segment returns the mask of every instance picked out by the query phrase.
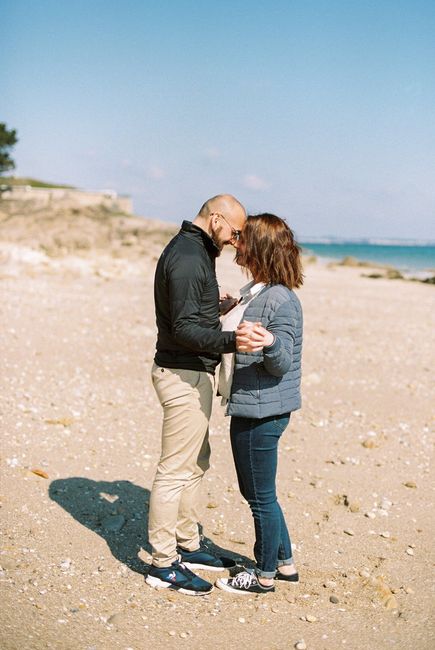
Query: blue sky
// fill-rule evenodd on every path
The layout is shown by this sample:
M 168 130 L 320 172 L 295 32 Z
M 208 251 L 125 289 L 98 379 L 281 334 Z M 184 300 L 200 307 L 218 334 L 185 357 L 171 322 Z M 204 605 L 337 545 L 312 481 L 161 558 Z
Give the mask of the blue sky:
M 132 195 L 137 214 L 178 222 L 194 216 L 205 199 L 219 192 L 233 192 L 251 212 L 270 211 L 287 218 L 300 237 L 332 235 L 350 237 L 364 236 L 435 239 L 435 2 L 431 0 L 279 0 L 275 1 L 103 0 L 48 1 L 1 0 L 0 120 L 17 129 L 20 140 L 15 149 L 16 173 L 91 189 L 112 189 Z

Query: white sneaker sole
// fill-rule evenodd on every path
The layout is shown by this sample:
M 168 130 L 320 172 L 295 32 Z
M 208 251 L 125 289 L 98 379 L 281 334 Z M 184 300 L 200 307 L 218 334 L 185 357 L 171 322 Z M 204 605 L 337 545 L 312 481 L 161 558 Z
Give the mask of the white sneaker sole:
M 218 579 L 215 584 L 219 589 L 232 593 L 240 595 L 247 595 L 249 596 L 256 595 L 259 593 L 261 594 L 263 592 L 253 592 L 236 589 L 232 587 L 225 581 L 227 579 Z
M 172 584 L 153 576 L 146 576 L 145 582 L 150 586 L 156 589 L 164 589 L 171 588 L 179 593 L 186 595 L 193 596 L 204 596 L 209 594 L 213 590 L 213 586 L 211 586 L 210 590 L 206 592 L 189 590 L 188 589 L 178 588 Z
M 228 567 L 228 569 L 224 567 L 216 567 L 207 565 L 192 563 L 184 561 L 182 561 L 183 565 L 187 567 L 188 569 L 193 570 L 204 570 L 212 572 L 220 572 L 225 571 L 230 569 Z M 234 569 L 236 565 L 235 564 L 234 567 L 230 567 Z

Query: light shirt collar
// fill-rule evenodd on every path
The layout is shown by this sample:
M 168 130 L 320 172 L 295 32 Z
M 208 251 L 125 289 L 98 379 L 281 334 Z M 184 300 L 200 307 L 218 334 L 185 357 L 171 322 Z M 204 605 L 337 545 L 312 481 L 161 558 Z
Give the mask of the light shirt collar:
M 247 284 L 240 289 L 240 295 L 242 300 L 249 299 L 253 297 L 260 292 L 262 288 L 266 286 L 265 283 L 261 282 L 255 283 L 253 279 L 252 281 Z

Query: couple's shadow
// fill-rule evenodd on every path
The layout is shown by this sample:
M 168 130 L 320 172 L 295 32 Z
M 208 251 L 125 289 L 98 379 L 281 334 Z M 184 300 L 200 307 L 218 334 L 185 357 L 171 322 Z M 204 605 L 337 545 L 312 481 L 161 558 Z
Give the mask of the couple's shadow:
M 139 555 L 143 548 L 150 555 L 151 549 L 148 538 L 148 514 L 150 491 L 125 480 L 115 481 L 96 481 L 82 477 L 72 477 L 70 478 L 54 480 L 49 487 L 49 496 L 80 523 L 99 535 L 106 541 L 113 556 L 132 570 L 141 574 L 146 574 L 150 566 Z M 246 566 L 252 566 L 252 561 L 247 557 L 238 555 L 215 544 L 210 540 L 204 538 L 209 548 L 218 554 L 223 554 Z

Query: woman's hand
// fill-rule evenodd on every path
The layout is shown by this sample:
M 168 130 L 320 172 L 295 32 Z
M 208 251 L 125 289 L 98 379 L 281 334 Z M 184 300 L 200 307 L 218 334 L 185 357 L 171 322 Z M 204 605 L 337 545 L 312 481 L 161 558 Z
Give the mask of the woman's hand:
M 260 322 L 256 322 L 242 321 L 236 331 L 236 347 L 239 352 L 254 352 L 261 351 L 265 347 L 272 345 L 275 339 L 274 335 L 262 326 Z

